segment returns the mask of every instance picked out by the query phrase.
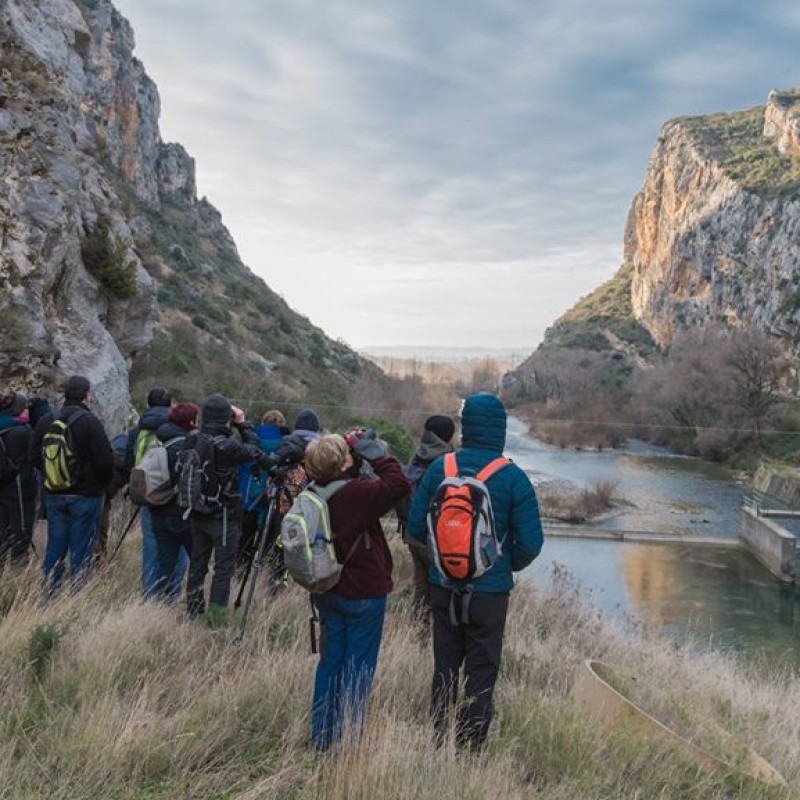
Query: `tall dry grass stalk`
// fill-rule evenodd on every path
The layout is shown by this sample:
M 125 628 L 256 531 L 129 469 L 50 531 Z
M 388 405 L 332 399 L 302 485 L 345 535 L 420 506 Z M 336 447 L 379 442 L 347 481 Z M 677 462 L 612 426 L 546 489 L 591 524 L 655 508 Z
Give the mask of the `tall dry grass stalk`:
M 427 712 L 432 662 L 430 648 L 411 614 L 408 561 L 402 544 L 394 543 L 399 584 L 391 600 L 382 652 L 366 729 L 329 754 L 319 755 L 307 748 L 308 716 L 315 659 L 308 651 L 307 596 L 294 588 L 269 601 L 262 595 L 242 643 L 234 645 L 234 629 L 213 630 L 183 617 L 182 609 L 142 603 L 138 596 L 138 536 L 123 546 L 119 560 L 96 576 L 82 592 L 42 604 L 35 571 L 2 579 L 7 602 L 0 629 L 0 798 L 94 798 L 150 800 L 157 798 L 327 798 L 349 800 L 384 798 L 593 798 L 743 798 L 784 797 L 730 776 L 713 776 L 665 748 L 608 730 L 583 714 L 571 701 L 570 688 L 583 659 L 594 656 L 619 667 L 649 700 L 666 709 L 691 709 L 726 724 L 776 765 L 795 788 L 800 781 L 800 691 L 791 675 L 758 673 L 721 655 L 693 653 L 641 628 L 617 626 L 584 604 L 581 589 L 563 574 L 547 595 L 522 585 L 515 591 L 508 622 L 503 666 L 496 693 L 497 715 L 486 750 L 477 756 L 461 753 L 450 743 L 435 749 Z

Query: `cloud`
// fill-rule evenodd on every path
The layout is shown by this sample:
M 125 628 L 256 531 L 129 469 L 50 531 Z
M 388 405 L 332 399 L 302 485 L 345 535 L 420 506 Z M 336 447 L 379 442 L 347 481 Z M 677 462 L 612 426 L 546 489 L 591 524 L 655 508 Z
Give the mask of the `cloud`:
M 792 85 L 799 15 L 778 0 L 747 6 L 714 0 L 542 0 L 452 0 L 434 4 L 420 0 L 339 0 L 334 4 L 303 0 L 117 0 L 135 28 L 139 55 L 161 91 L 164 138 L 179 140 L 196 157 L 199 189 L 221 210 L 245 261 L 295 307 L 334 335 L 356 342 L 403 343 L 406 336 L 499 345 L 531 342 L 572 302 L 611 275 L 620 261 L 625 215 L 646 171 L 647 159 L 661 123 L 673 116 L 747 107 L 764 101 L 769 87 Z M 365 302 L 345 316 L 330 311 L 340 301 L 352 303 L 354 290 Z M 480 331 L 460 321 L 480 315 Z M 441 317 L 441 298 L 454 313 Z

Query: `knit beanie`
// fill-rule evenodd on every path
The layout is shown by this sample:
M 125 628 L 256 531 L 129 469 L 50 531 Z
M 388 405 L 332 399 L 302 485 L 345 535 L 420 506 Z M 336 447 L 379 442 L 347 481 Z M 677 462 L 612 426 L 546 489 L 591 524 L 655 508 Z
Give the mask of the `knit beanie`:
M 232 407 L 228 400 L 223 396 L 219 394 L 212 394 L 206 401 L 202 409 L 202 419 L 204 425 L 211 422 L 229 424 L 232 418 Z
M 314 432 L 319 432 L 321 428 L 319 420 L 315 413 L 309 409 L 303 409 L 298 414 L 295 421 L 294 430 L 304 430 Z
M 72 401 L 82 401 L 90 390 L 91 386 L 89 379 L 83 376 L 77 375 L 70 376 L 64 385 L 64 394 L 65 400 Z
M 192 423 L 196 423 L 200 410 L 198 406 L 190 401 L 177 404 L 169 409 L 168 416 L 168 421 L 177 426 L 190 431 L 193 427 Z
M 453 421 L 450 417 L 442 415 L 435 415 L 428 418 L 425 423 L 424 429 L 432 432 L 440 439 L 444 442 L 450 442 L 455 433 L 455 425 Z
M 0 395 L 0 415 L 14 417 L 19 415 L 27 407 L 27 399 L 25 395 L 17 392 L 12 392 L 4 395 Z

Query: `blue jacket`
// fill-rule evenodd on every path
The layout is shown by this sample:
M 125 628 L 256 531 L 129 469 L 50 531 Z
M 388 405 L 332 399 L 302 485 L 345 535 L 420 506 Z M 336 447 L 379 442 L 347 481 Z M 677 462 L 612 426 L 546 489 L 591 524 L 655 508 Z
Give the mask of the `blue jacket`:
M 543 535 L 535 490 L 525 472 L 513 463 L 506 466 L 489 478 L 486 484 L 491 497 L 497 535 L 502 543 L 502 555 L 493 568 L 471 583 L 475 593 L 507 593 L 513 588 L 513 574 L 529 565 L 539 553 L 543 544 Z M 462 449 L 455 454 L 460 475 L 476 474 L 485 466 L 502 454 L 506 435 L 506 412 L 500 400 L 492 394 L 480 393 L 467 398 L 462 413 Z M 444 477 L 444 458 L 440 457 L 432 463 L 418 485 L 408 516 L 408 534 L 421 542 L 427 541 L 427 513 L 431 499 Z M 432 563 L 428 582 L 440 586 L 445 585 L 445 580 Z

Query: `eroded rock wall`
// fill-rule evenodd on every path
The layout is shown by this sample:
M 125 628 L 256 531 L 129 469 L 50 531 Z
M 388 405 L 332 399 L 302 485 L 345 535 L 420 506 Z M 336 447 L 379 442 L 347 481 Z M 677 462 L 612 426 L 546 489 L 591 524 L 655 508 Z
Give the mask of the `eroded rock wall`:
M 800 268 L 800 200 L 795 192 L 774 192 L 762 187 L 754 188 L 736 177 L 714 153 L 714 146 L 705 147 L 686 120 L 674 120 L 663 126 L 651 158 L 644 186 L 634 200 L 626 225 L 625 260 L 633 267 L 632 300 L 635 315 L 661 346 L 668 346 L 678 328 L 713 324 L 757 326 L 785 338 L 790 347 L 798 340 Z M 785 113 L 775 92 L 764 111 L 765 131 L 775 142 L 790 141 L 794 119 Z M 792 168 L 788 144 L 784 154 L 786 169 Z

